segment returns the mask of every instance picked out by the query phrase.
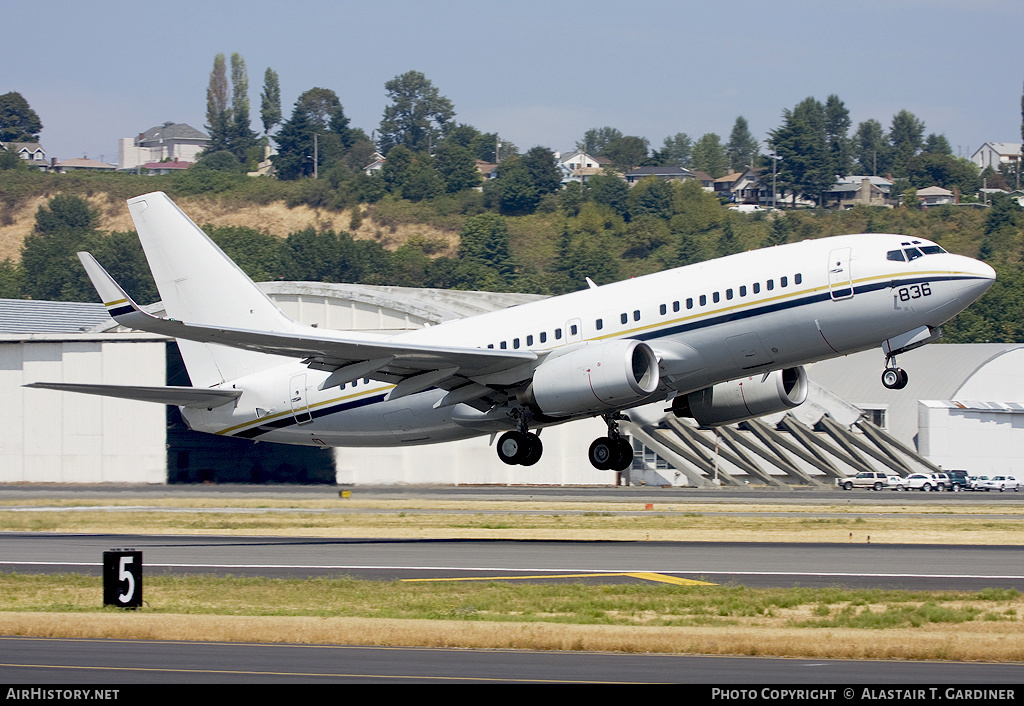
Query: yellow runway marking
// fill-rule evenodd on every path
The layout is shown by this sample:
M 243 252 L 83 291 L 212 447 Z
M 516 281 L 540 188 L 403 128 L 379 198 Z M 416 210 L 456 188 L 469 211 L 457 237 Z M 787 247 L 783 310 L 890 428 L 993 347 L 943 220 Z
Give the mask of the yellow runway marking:
M 668 583 L 678 585 L 718 585 L 713 583 L 649 572 L 632 572 L 630 573 L 604 573 L 596 574 L 592 573 L 572 574 L 555 574 L 528 576 L 508 576 L 432 578 L 414 579 L 400 579 L 404 582 L 434 582 L 457 581 L 499 581 L 522 580 L 557 579 L 607 577 L 630 577 L 655 582 Z

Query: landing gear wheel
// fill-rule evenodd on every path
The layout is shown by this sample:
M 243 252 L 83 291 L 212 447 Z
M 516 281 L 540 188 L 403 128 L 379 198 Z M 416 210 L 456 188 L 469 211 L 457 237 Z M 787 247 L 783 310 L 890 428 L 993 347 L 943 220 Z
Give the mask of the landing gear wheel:
M 527 451 L 524 458 L 520 461 L 520 465 L 527 466 L 531 466 L 537 463 L 541 458 L 543 451 L 543 445 L 538 435 L 533 433 L 525 433 L 529 443 Z
M 505 463 L 511 465 L 518 465 L 527 454 L 530 446 L 529 438 L 526 433 L 517 431 L 511 431 L 502 435 L 497 446 L 497 452 L 500 459 Z
M 633 456 L 633 448 L 631 443 L 625 438 L 616 439 L 616 444 L 618 455 L 617 463 L 613 465 L 611 470 L 619 472 L 625 471 L 632 466 Z
M 504 434 L 499 440 L 497 447 L 498 456 L 503 462 L 509 465 L 521 465 L 528 466 L 533 465 L 540 460 L 543 450 L 543 446 L 538 435 L 529 432 L 511 431 Z
M 889 389 L 903 389 L 907 385 L 909 378 L 906 372 L 900 368 L 886 368 L 882 375 L 882 382 L 885 387 Z
M 610 470 L 618 458 L 618 454 L 615 441 L 609 437 L 604 437 L 594 440 L 589 449 L 588 456 L 592 465 L 599 470 Z

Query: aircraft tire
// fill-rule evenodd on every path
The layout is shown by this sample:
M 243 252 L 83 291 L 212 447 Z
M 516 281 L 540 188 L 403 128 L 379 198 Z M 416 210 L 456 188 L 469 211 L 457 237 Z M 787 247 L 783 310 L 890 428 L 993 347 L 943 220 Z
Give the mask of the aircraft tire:
M 528 447 L 525 455 L 519 465 L 527 466 L 531 466 L 537 463 L 541 458 L 543 451 L 543 445 L 538 435 L 533 433 L 527 433 L 526 436 L 528 440 Z
M 626 438 L 620 438 L 616 440 L 617 458 L 616 462 L 611 469 L 619 472 L 624 471 L 632 466 L 633 456 L 633 450 L 632 445 Z
M 515 431 L 510 431 L 502 435 L 499 440 L 497 447 L 497 452 L 501 461 L 509 465 L 518 465 L 527 454 L 530 446 L 529 438 L 523 432 Z
M 588 457 L 592 465 L 599 470 L 611 470 L 617 461 L 619 456 L 616 446 L 615 441 L 609 437 L 601 437 L 593 441 L 588 452 Z

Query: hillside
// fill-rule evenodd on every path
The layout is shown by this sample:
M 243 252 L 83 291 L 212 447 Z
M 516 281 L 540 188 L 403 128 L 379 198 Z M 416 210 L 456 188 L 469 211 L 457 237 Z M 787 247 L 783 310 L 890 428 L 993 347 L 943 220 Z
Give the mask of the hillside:
M 386 226 L 374 221 L 372 215 L 365 215 L 356 229 L 352 228 L 352 209 L 334 211 L 302 205 L 290 207 L 280 200 L 264 204 L 240 204 L 231 200 L 220 200 L 203 197 L 174 197 L 177 205 L 199 225 L 250 227 L 282 238 L 293 232 L 310 227 L 320 230 L 348 231 L 357 239 L 374 240 L 392 251 L 414 236 L 438 243 L 437 254 L 454 254 L 458 243 L 457 233 L 425 224 L 390 224 Z M 33 229 L 37 210 L 48 202 L 53 194 L 46 194 L 25 199 L 9 210 L 0 205 L 3 212 L 0 221 L 0 261 L 20 262 L 22 242 Z M 105 193 L 94 193 L 85 197 L 101 215 L 99 229 L 105 231 L 135 231 L 124 199 Z

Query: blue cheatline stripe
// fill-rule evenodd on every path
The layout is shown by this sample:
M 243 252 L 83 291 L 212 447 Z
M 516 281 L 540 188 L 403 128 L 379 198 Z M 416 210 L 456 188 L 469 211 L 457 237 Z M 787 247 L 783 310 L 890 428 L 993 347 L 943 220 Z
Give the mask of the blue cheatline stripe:
M 648 341 L 736 321 L 831 300 L 833 295 L 827 290 L 816 294 L 723 314 L 699 319 L 683 324 L 669 326 L 627 336 L 628 338 Z M 983 279 L 971 276 L 950 275 L 946 276 L 928 276 L 883 280 L 854 287 L 855 295 L 925 282 Z M 315 419 L 381 402 L 385 399 L 382 394 L 320 407 L 316 409 L 310 408 L 309 412 Z M 261 424 L 254 420 L 254 426 L 229 436 L 252 439 L 269 432 L 297 425 L 292 414 L 284 414 L 279 418 Z

